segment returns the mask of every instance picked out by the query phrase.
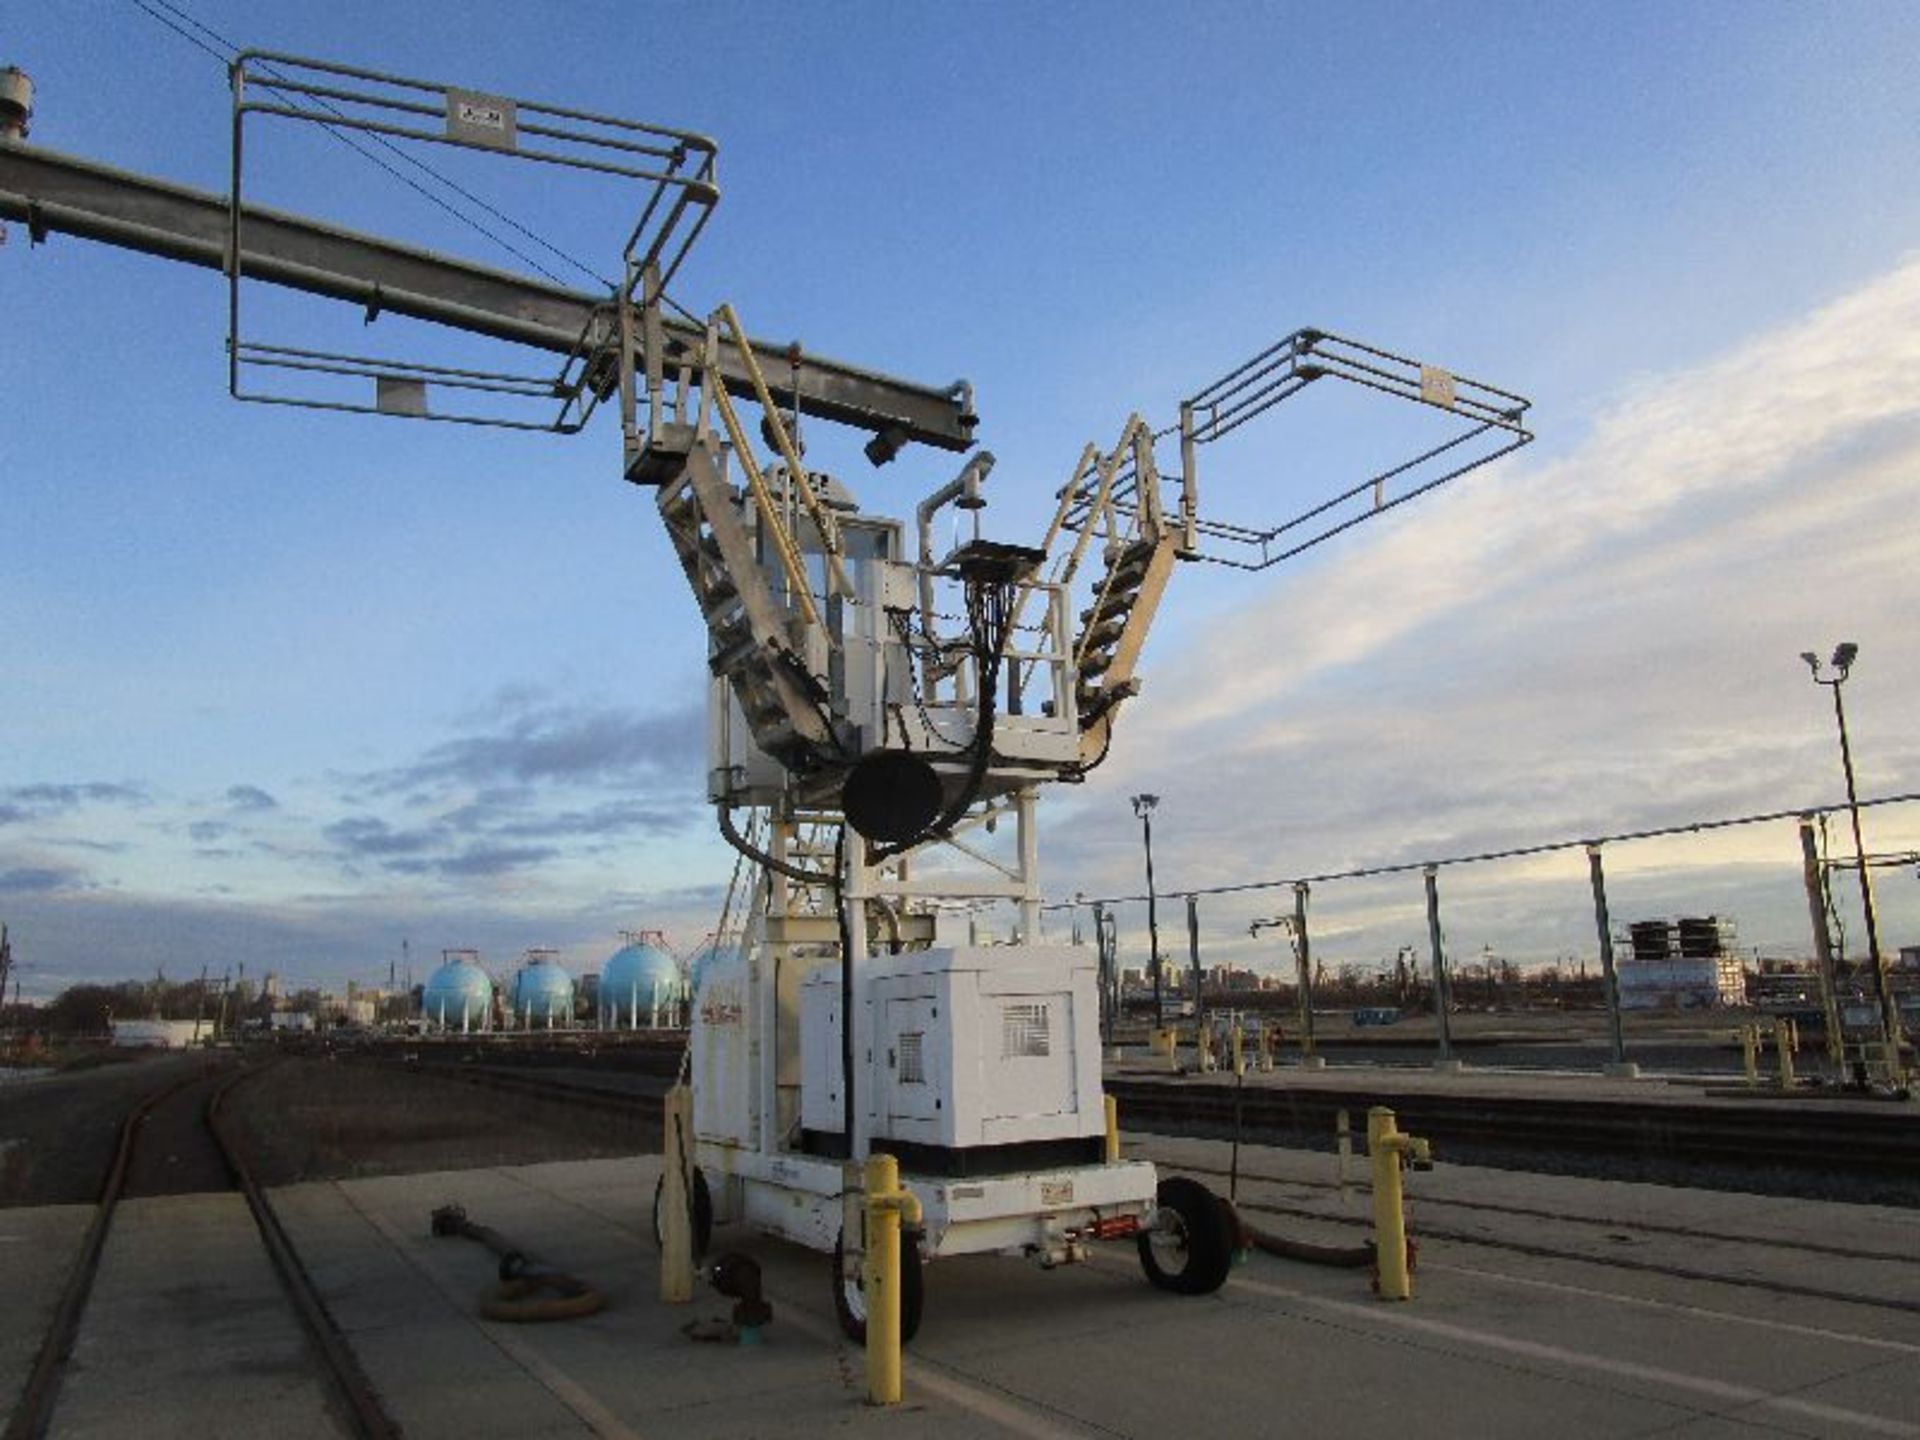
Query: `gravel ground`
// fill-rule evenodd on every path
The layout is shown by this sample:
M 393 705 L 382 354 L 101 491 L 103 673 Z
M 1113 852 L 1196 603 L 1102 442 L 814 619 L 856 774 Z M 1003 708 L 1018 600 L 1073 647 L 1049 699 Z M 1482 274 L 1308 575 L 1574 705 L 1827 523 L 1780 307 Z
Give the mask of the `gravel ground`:
M 138 1101 L 170 1081 L 201 1070 L 203 1057 L 161 1052 L 122 1052 L 126 1059 L 67 1070 L 0 1087 L 0 1207 L 92 1203 L 97 1197 L 126 1112 Z
M 262 1068 L 229 1093 L 225 1110 L 261 1184 L 271 1185 L 309 1180 L 625 1155 L 658 1148 L 657 1126 L 595 1109 L 481 1090 L 456 1081 L 390 1065 L 312 1055 L 245 1057 Z M 0 1087 L 0 1207 L 91 1203 L 96 1199 L 124 1117 L 134 1105 L 167 1083 L 230 1066 L 236 1057 L 148 1053 L 118 1063 L 53 1074 Z M 192 1085 L 156 1108 L 144 1129 L 128 1178 L 128 1195 L 226 1190 L 225 1171 L 199 1120 L 209 1086 Z
M 313 1055 L 287 1058 L 232 1091 L 225 1105 L 257 1178 L 264 1186 L 329 1179 L 628 1155 L 658 1149 L 657 1127 L 597 1109 L 585 1110 L 555 1101 L 495 1093 L 401 1066 Z

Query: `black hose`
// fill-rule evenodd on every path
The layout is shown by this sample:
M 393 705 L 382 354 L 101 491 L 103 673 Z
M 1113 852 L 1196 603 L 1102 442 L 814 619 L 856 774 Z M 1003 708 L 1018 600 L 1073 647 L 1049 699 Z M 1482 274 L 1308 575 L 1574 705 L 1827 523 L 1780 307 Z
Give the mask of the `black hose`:
M 720 830 L 723 836 L 734 849 L 752 861 L 803 884 L 837 886 L 837 877 L 810 871 L 781 860 L 751 844 L 739 831 L 733 819 L 730 805 L 723 802 L 715 804 Z
M 1337 1268 L 1365 1268 L 1375 1264 L 1375 1249 L 1371 1240 L 1356 1246 L 1327 1246 L 1296 1240 L 1262 1231 L 1243 1223 L 1242 1234 L 1254 1248 L 1282 1258 Z
M 842 826 L 836 848 L 836 876 L 832 886 L 841 951 L 840 1007 L 841 1011 L 841 1059 L 843 1098 L 843 1132 L 848 1160 L 854 1158 L 854 1078 L 855 1074 L 853 1028 L 853 936 L 845 893 L 847 854 L 846 826 Z

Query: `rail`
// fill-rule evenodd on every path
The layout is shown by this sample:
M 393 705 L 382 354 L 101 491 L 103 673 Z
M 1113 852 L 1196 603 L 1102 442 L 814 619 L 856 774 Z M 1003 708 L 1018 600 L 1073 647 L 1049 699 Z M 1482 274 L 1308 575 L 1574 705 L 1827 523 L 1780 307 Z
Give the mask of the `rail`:
M 221 1115 L 222 1102 L 233 1089 L 261 1071 L 243 1067 L 231 1075 L 205 1070 L 173 1079 L 142 1098 L 124 1119 L 92 1218 L 4 1436 L 4 1440 L 42 1440 L 48 1430 L 100 1266 L 104 1246 L 125 1187 L 126 1178 L 146 1121 L 161 1104 L 196 1085 L 211 1087 L 201 1119 L 213 1137 L 234 1184 L 246 1200 L 271 1261 L 354 1426 L 354 1433 L 365 1440 L 397 1440 L 401 1430 L 389 1416 L 331 1317 L 268 1199 L 253 1177 L 241 1149 Z

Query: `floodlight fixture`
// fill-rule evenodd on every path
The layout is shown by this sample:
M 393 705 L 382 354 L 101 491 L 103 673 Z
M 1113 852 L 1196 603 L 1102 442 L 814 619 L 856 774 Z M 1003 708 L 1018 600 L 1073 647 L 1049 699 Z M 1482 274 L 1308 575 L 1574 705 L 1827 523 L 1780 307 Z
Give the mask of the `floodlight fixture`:
M 877 468 L 892 462 L 908 442 L 909 437 L 902 427 L 892 426 L 877 433 L 863 447 L 865 456 L 871 465 Z
M 1820 665 L 1812 652 L 1803 652 L 1802 658 L 1808 660 L 1816 683 L 1832 691 L 1868 944 L 1870 969 L 1878 1001 L 1888 1062 L 1897 1084 L 1902 1025 L 1896 1001 L 1892 991 L 1880 939 L 1878 921 L 1864 843 L 1849 732 L 1844 708 L 1843 687 L 1860 647 L 1851 641 L 1838 644 L 1831 656 L 1832 678 L 1822 678 Z

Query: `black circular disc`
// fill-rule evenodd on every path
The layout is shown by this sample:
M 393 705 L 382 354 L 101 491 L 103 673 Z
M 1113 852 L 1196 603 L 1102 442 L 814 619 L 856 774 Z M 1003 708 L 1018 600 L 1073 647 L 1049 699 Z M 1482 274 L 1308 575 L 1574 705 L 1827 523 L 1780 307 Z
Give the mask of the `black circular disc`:
M 889 750 L 866 755 L 849 772 L 842 789 L 842 807 L 848 821 L 863 837 L 884 844 L 903 844 L 920 836 L 940 813 L 943 786 L 930 764 L 914 755 Z

